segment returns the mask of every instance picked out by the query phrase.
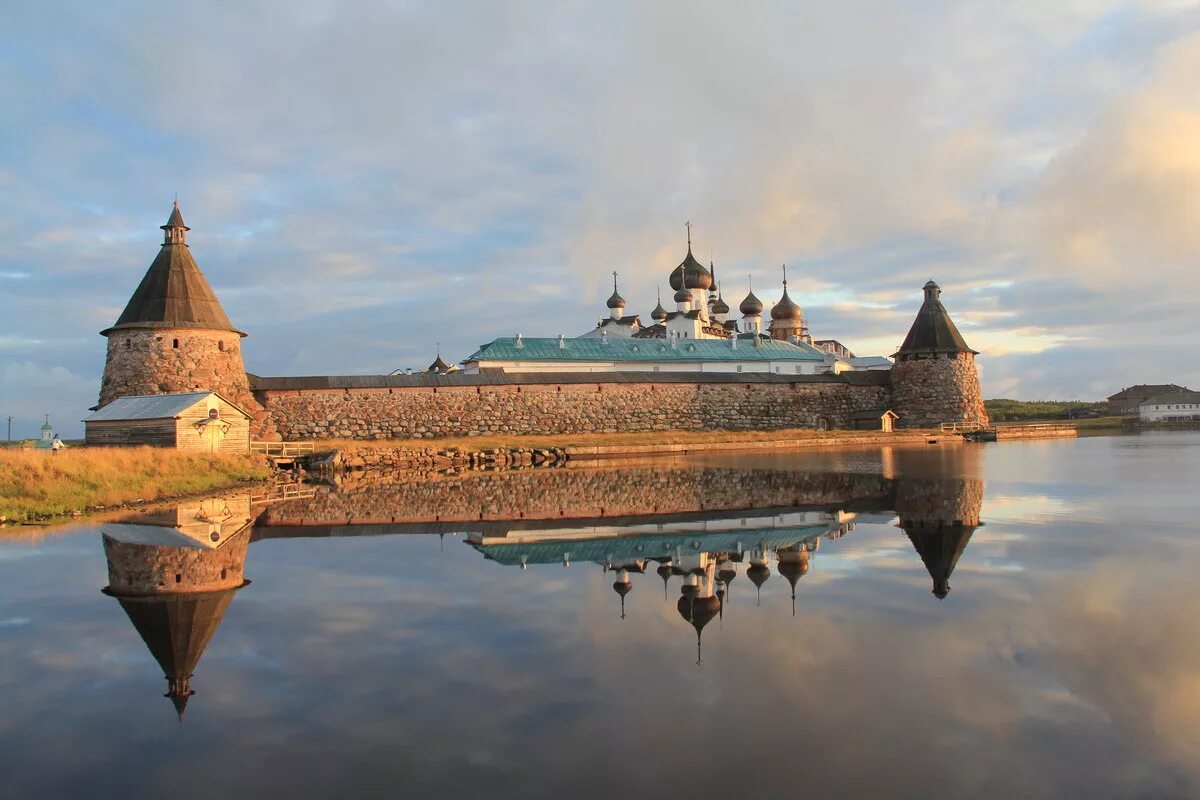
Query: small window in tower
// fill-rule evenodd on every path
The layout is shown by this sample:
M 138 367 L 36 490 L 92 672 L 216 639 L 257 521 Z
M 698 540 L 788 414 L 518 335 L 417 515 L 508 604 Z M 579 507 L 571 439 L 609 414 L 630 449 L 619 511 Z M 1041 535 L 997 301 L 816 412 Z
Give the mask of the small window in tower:
M 126 349 L 130 349 L 131 347 L 131 342 L 130 338 L 125 340 L 125 345 Z
M 172 345 L 173 349 L 178 349 L 179 347 L 179 340 L 177 339 L 173 339 L 172 341 Z
M 218 344 L 218 348 L 222 353 L 225 349 L 223 340 L 219 340 Z
M 175 582 L 178 584 L 182 582 L 182 576 L 180 573 L 176 573 L 175 578 Z

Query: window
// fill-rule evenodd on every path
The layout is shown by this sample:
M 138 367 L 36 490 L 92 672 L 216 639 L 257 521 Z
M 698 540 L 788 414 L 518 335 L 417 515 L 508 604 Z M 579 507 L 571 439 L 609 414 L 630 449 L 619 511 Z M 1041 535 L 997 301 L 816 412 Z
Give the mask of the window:
M 125 340 L 125 345 L 126 349 L 130 349 L 131 347 L 131 342 L 130 338 Z
M 736 370 L 739 373 L 743 372 L 743 365 L 737 365 Z
M 178 349 L 179 347 L 179 340 L 177 339 L 173 339 L 172 341 L 172 345 L 173 349 Z
M 218 343 L 218 347 L 219 351 L 223 352 L 225 349 L 223 340 L 219 340 Z

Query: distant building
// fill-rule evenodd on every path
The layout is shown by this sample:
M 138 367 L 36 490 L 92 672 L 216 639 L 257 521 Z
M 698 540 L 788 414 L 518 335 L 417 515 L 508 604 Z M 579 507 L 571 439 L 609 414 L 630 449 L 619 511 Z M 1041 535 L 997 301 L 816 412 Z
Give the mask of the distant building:
M 107 445 L 127 446 L 148 445 L 207 452 L 249 453 L 250 415 L 215 392 L 185 393 L 124 397 L 114 400 L 85 419 L 85 442 L 88 446 Z
M 1138 406 L 1139 415 L 1142 421 L 1151 422 L 1170 420 L 1200 420 L 1200 392 L 1184 390 L 1159 394 L 1148 398 Z
M 1118 414 L 1139 414 L 1140 406 L 1152 397 L 1175 392 L 1188 391 L 1185 387 L 1173 384 L 1157 385 L 1140 384 L 1126 388 L 1119 392 L 1107 398 L 1110 413 Z
M 525 338 L 519 336 L 498 339 L 480 346 L 477 351 L 463 360 L 463 373 L 477 374 L 484 370 L 497 370 L 510 373 L 547 372 L 629 372 L 633 371 L 682 372 L 767 373 L 797 375 L 823 374 L 831 371 L 832 357 L 803 342 L 792 343 L 754 337 L 749 339 L 734 338 L 725 340 L 671 338 L 666 340 L 627 338 Z

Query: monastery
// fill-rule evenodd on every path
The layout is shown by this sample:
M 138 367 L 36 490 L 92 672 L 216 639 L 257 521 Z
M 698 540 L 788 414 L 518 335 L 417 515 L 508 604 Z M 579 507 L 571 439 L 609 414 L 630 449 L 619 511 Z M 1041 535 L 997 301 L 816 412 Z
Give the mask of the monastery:
M 428 372 L 412 375 L 265 377 L 246 372 L 240 347 L 247 334 L 230 321 L 191 253 L 182 214 L 176 202 L 165 225 L 162 247 L 116 322 L 100 333 L 107 338 L 107 355 L 97 411 L 118 399 L 211 391 L 249 418 L 252 438 L 297 440 L 317 438 L 429 438 L 503 433 L 511 435 L 590 431 L 761 430 L 804 427 L 851 428 L 857 419 L 892 411 L 900 427 L 926 427 L 948 422 L 987 422 L 974 357 L 940 300 L 941 290 L 932 280 L 923 287 L 923 303 L 893 362 L 880 356 L 860 359 L 835 340 L 812 340 L 802 309 L 788 295 L 785 272 L 782 296 L 763 327 L 764 306 L 751 289 L 739 305 L 740 319 L 734 319 L 712 272 L 693 257 L 689 235 L 686 257 L 668 276 L 676 310 L 668 312 L 659 301 L 645 327 L 638 315 L 629 315 L 615 281 L 606 319 L 580 337 L 524 338 L 520 334 L 483 344 L 455 370 L 439 357 Z M 213 431 L 223 411 L 206 410 Z M 215 436 L 187 437 L 216 446 Z

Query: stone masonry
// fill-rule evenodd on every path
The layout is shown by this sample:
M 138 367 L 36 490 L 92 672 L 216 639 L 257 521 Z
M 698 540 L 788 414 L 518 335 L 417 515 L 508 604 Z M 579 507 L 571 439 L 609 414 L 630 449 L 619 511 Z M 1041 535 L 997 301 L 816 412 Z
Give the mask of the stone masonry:
M 706 383 L 698 382 L 653 384 L 591 383 L 312 390 L 268 390 L 255 393 L 273 426 L 285 440 L 340 438 L 362 439 L 429 438 L 456 436 L 642 432 L 677 430 L 766 430 L 791 428 L 850 427 L 854 412 L 888 407 L 890 391 L 887 386 L 840 383 L 780 383 L 746 384 Z
M 988 421 L 973 353 L 961 352 L 934 356 L 900 357 L 892 370 L 892 408 L 899 416 L 902 427 L 934 427 L 947 422 L 977 421 L 983 423 Z

